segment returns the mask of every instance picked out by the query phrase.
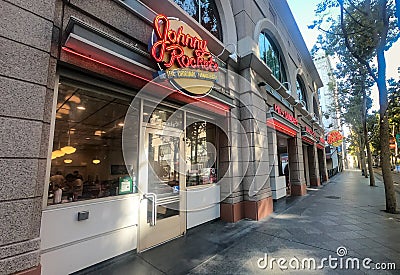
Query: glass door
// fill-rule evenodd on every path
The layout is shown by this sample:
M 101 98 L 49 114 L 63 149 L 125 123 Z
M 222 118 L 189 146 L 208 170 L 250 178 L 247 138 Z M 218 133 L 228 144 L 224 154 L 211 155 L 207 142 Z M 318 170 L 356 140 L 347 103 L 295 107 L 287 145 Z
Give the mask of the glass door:
M 143 128 L 144 134 L 144 139 L 141 148 L 145 151 L 140 154 L 140 166 L 139 170 L 140 176 L 139 188 L 141 193 L 138 251 L 142 251 L 184 234 L 186 229 L 186 217 L 185 212 L 181 211 L 184 207 L 185 203 L 184 193 L 179 190 L 184 190 L 185 178 L 182 171 L 184 163 L 183 150 L 183 140 L 182 132 L 176 129 L 166 130 Z

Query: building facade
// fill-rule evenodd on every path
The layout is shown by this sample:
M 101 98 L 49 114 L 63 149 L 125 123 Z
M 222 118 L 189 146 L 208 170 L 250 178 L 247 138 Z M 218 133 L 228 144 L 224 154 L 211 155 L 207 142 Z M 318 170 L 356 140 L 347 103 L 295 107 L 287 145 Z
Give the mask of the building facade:
M 332 130 L 338 130 L 343 133 L 343 130 L 341 126 L 340 119 L 338 100 L 337 86 L 331 61 L 329 57 L 323 51 L 318 51 L 315 55 L 314 62 L 322 81 L 323 85 L 319 90 L 319 101 L 321 106 L 322 116 L 322 121 L 326 135 Z M 343 156 L 345 150 L 342 150 L 345 145 L 337 147 L 327 144 L 326 151 L 328 173 L 333 174 L 337 172 L 340 165 L 342 168 Z
M 305 195 L 307 186 L 317 186 L 328 179 L 324 137 L 317 92 L 322 83 L 286 1 L 204 0 L 166 0 L 162 2 L 151 0 L 113 0 L 79 1 L 46 0 L 42 1 L 1 1 L 1 84 L 3 92 L 0 112 L 2 140 L 0 158 L 3 174 L 0 205 L 1 216 L 0 267 L 5 273 L 44 274 L 68 274 L 130 251 L 140 252 L 182 235 L 191 228 L 218 218 L 228 222 L 235 222 L 244 218 L 259 220 L 273 212 L 273 201 L 284 197 Z

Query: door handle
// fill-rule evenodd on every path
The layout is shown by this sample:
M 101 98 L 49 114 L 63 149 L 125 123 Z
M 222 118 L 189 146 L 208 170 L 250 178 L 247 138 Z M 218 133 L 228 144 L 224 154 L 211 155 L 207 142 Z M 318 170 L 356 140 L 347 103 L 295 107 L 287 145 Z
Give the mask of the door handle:
M 156 224 L 156 207 L 157 195 L 154 193 L 147 193 L 143 195 L 144 200 L 145 199 L 151 199 L 152 201 L 152 217 L 150 222 L 150 226 L 155 226 Z

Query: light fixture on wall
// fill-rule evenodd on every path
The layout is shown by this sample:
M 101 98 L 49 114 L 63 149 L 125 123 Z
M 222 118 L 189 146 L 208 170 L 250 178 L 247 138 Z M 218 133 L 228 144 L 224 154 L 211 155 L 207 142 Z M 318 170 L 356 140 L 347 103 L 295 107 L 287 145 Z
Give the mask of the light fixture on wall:
M 72 159 L 66 159 L 65 158 L 64 163 L 68 164 L 72 163 Z
M 70 128 L 68 128 L 68 145 L 61 148 L 61 151 L 65 153 L 66 154 L 70 154 L 75 153 L 76 149 L 76 148 L 70 145 Z

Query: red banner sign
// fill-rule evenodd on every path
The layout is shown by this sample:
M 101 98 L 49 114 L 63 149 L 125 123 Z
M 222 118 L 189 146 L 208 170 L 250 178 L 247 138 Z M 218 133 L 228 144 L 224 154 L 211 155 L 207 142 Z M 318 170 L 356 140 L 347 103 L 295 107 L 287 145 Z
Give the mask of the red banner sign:
M 282 109 L 279 105 L 275 104 L 274 105 L 274 111 L 278 114 L 286 119 L 296 125 L 298 125 L 298 121 L 293 115 L 286 111 Z

